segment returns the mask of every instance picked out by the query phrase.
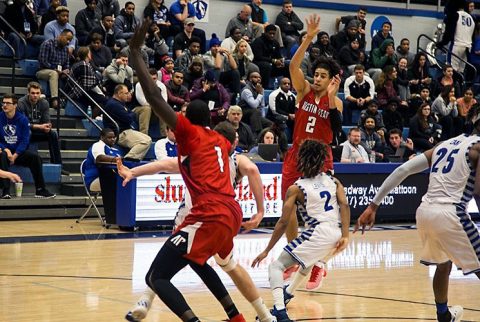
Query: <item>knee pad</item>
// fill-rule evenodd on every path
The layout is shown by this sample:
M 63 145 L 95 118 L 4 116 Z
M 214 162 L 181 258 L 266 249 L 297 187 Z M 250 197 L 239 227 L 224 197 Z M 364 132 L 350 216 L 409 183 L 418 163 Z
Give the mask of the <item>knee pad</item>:
M 234 270 L 237 265 L 237 263 L 235 259 L 233 259 L 232 254 L 231 252 L 225 259 L 222 259 L 217 253 L 214 257 L 215 260 L 217 264 L 221 267 L 223 271 L 228 272 Z

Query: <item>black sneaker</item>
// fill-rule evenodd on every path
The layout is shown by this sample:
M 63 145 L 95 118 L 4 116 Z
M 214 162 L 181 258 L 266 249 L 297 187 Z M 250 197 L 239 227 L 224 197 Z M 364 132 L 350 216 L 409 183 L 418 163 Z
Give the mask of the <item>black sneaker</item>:
M 55 198 L 56 196 L 56 194 L 53 194 L 46 189 L 44 188 L 37 190 L 35 194 L 35 198 L 39 198 L 48 199 Z
M 70 174 L 70 172 L 63 169 L 61 171 L 61 175 L 64 175 L 69 176 Z
M 5 200 L 12 199 L 12 196 L 9 194 L 5 194 L 3 195 L 2 195 L 1 199 Z

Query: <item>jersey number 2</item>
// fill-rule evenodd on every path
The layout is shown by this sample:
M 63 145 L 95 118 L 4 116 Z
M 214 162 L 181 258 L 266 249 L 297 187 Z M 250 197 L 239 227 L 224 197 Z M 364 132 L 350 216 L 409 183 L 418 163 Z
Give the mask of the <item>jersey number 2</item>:
M 320 197 L 323 198 L 321 199 L 326 198 L 324 206 L 324 211 L 326 212 L 334 209 L 332 205 L 329 205 L 330 199 L 331 199 L 331 195 L 330 192 L 325 190 L 320 192 Z
M 314 127 L 316 123 L 316 118 L 313 116 L 309 116 L 308 119 L 305 130 L 308 133 L 313 133 L 314 131 Z
M 214 148 L 217 154 L 217 159 L 219 164 L 220 170 L 220 172 L 224 173 L 224 162 L 222 158 L 222 151 L 220 147 L 219 146 L 215 146 Z

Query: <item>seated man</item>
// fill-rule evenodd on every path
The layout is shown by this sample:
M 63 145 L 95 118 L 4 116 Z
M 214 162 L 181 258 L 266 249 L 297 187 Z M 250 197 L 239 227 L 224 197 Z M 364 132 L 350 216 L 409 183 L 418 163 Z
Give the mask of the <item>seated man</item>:
M 53 130 L 49 112 L 49 105 L 47 101 L 41 97 L 41 87 L 39 83 L 35 82 L 30 82 L 27 87 L 28 94 L 18 100 L 18 105 L 17 107 L 18 111 L 23 113 L 28 119 L 30 126 L 31 135 L 30 136 L 30 142 L 36 142 L 47 141 L 48 143 L 50 155 L 50 162 L 54 164 L 62 164 L 62 162 L 58 136 L 57 131 Z M 70 173 L 62 169 L 62 174 L 67 175 Z
M 13 183 L 22 182 L 21 178 L 16 174 L 8 171 L 0 170 L 0 183 L 1 195 L 1 199 L 11 199 L 10 191 L 10 182 L 15 182 Z M 0 153 L 0 162 L 4 162 L 4 158 L 1 155 L 4 153 Z M 7 162 L 5 162 L 7 165 L 4 167 L 9 167 L 8 166 L 8 159 L 5 158 Z M 0 167 L 3 167 L 3 163 Z
M 185 74 L 188 70 L 188 68 L 192 62 L 194 58 L 201 58 L 200 51 L 201 41 L 199 37 L 192 36 L 189 41 L 188 47 L 176 58 L 175 63 L 175 68 L 179 70 Z
M 293 134 L 295 116 L 296 108 L 296 96 L 291 90 L 291 82 L 289 78 L 286 77 L 281 80 L 279 88 L 273 91 L 269 96 L 269 111 L 273 114 L 270 119 L 281 122 L 286 120 L 286 124 L 288 131 L 288 135 L 291 137 Z M 279 120 L 278 116 L 283 118 Z
M 204 30 L 195 27 L 195 22 L 193 18 L 186 18 L 183 23 L 184 27 L 183 31 L 182 31 L 175 35 L 174 39 L 173 48 L 173 58 L 176 59 L 181 55 L 184 50 L 188 48 L 190 41 L 191 37 L 197 37 L 200 41 L 200 53 L 205 53 L 206 36 Z
M 348 136 L 348 140 L 343 143 L 343 148 L 341 158 L 341 163 L 369 163 L 369 155 L 366 150 L 362 145 L 361 138 L 361 132 L 359 128 L 350 128 Z
M 118 84 L 115 88 L 113 97 L 108 100 L 106 105 L 105 110 L 119 126 L 118 141 L 118 145 L 131 149 L 125 156 L 126 159 L 130 159 L 132 161 L 139 161 L 143 159 L 150 147 L 152 141 L 149 136 L 133 129 L 134 118 L 132 114 L 128 112 L 125 104 L 131 99 L 131 95 L 126 86 L 122 84 Z M 105 127 L 115 129 L 115 126 L 109 118 L 105 117 L 103 119 Z
M 133 70 L 128 64 L 128 54 L 120 52 L 117 56 L 105 70 L 104 73 L 104 85 L 106 92 L 111 97 L 117 85 L 122 84 L 127 87 L 129 91 L 133 91 Z
M 275 24 L 278 25 L 281 31 L 282 39 L 288 51 L 294 44 L 298 42 L 300 34 L 299 32 L 305 27 L 302 21 L 293 10 L 293 4 L 292 0 L 283 0 L 282 11 L 277 15 L 276 19 Z
M 178 112 L 190 102 L 190 98 L 188 89 L 183 85 L 184 79 L 184 74 L 180 71 L 174 71 L 172 79 L 168 81 L 165 85 L 166 85 L 168 98 L 168 103 L 174 110 Z
M 163 160 L 169 158 L 177 158 L 177 145 L 174 132 L 167 126 L 166 128 L 167 136 L 161 139 L 156 142 L 154 147 L 155 155 L 156 160 Z
M 408 138 L 403 142 L 402 136 L 402 132 L 398 129 L 393 129 L 388 132 L 388 140 L 385 147 L 384 152 L 384 160 L 388 162 L 404 162 L 410 159 L 415 156 L 415 153 L 412 140 Z
M 114 19 L 111 15 L 103 15 L 100 25 L 90 31 L 90 42 L 93 42 L 92 36 L 96 33 L 102 36 L 102 44 L 109 48 L 111 52 L 111 54 L 121 49 L 117 46 L 116 48 L 114 31 L 113 27 Z
M 89 40 L 89 34 L 91 30 L 101 27 L 101 20 L 102 16 L 100 11 L 97 7 L 97 0 L 85 0 L 86 8 L 82 9 L 78 11 L 75 17 L 75 26 L 77 34 L 77 38 L 80 46 L 84 46 L 88 44 Z
M 29 143 L 29 124 L 28 120 L 21 112 L 17 111 L 17 97 L 13 94 L 4 94 L 2 102 L 2 111 L 0 114 L 0 148 L 2 152 L 1 156 L 3 160 L 0 164 L 4 164 L 24 166 L 29 168 L 33 177 L 35 185 L 35 198 L 53 198 L 57 196 L 46 189 L 45 183 L 43 175 L 42 160 L 39 155 L 27 150 Z M 9 187 L 4 187 L 4 193 L 9 194 Z M 9 198 L 4 195 L 3 197 Z M 6 169 L 1 169 L 5 171 Z
M 247 152 L 254 146 L 255 142 L 255 137 L 251 129 L 247 123 L 241 122 L 243 113 L 241 108 L 237 105 L 233 105 L 228 109 L 227 116 L 227 120 L 224 122 L 229 122 L 233 126 L 236 131 L 238 135 L 238 142 L 236 150 L 239 152 Z
M 354 66 L 354 74 L 346 79 L 344 85 L 345 102 L 344 107 L 344 113 L 343 111 L 344 118 L 343 122 L 345 125 L 349 125 L 357 123 L 360 111 L 365 108 L 369 101 L 371 101 L 375 96 L 375 86 L 373 81 L 369 76 L 365 75 L 365 67 L 360 64 Z M 355 110 L 355 117 L 353 117 L 354 112 Z
M 264 89 L 261 82 L 262 78 L 258 72 L 252 72 L 249 76 L 246 86 L 243 88 L 238 105 L 242 108 L 244 119 L 251 128 L 255 135 L 258 135 L 263 129 L 272 125 L 272 122 L 262 116 L 262 110 L 265 106 L 264 97 Z
M 68 47 L 68 52 L 69 56 L 73 56 L 74 51 L 77 46 L 76 31 L 73 25 L 69 23 L 69 9 L 63 6 L 59 6 L 55 9 L 56 15 L 56 19 L 52 21 L 45 25 L 44 33 L 44 37 L 46 40 L 50 39 L 54 39 L 58 37 L 64 30 L 70 30 L 74 36 L 69 40 Z
M 140 20 L 136 17 L 134 13 L 135 9 L 135 4 L 130 1 L 126 1 L 124 9 L 121 10 L 120 15 L 115 16 L 114 26 L 114 30 L 115 38 L 118 43 L 120 48 L 127 46 L 127 41 L 133 36 L 135 28 L 140 24 Z

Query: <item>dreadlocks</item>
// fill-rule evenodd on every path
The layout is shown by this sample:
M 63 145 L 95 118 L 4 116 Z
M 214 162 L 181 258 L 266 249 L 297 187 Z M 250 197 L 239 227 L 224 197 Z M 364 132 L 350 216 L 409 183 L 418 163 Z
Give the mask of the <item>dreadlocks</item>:
M 297 170 L 301 172 L 305 178 L 310 178 L 314 177 L 320 173 L 320 171 L 323 167 L 324 162 L 327 155 L 327 146 L 319 141 L 313 140 L 305 140 L 301 145 L 298 153 L 298 157 Z

